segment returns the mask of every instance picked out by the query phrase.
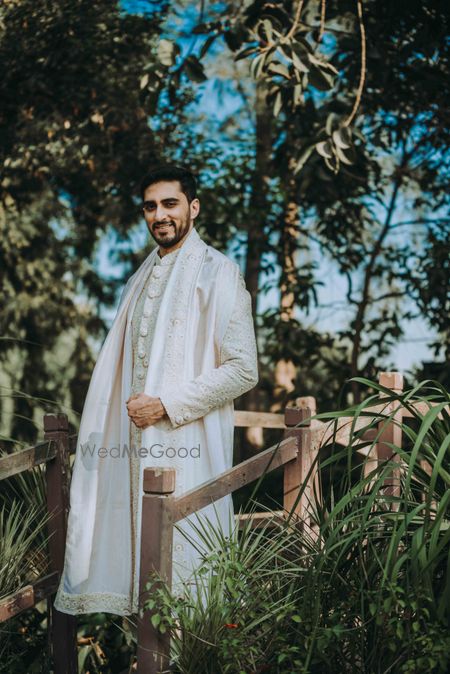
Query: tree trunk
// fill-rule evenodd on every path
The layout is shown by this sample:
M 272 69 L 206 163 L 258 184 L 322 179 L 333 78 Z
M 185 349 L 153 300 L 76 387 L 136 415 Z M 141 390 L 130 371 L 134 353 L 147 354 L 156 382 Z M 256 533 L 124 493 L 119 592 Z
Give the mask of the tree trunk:
M 255 168 L 251 182 L 252 188 L 251 203 L 255 219 L 251 218 L 248 224 L 247 245 L 247 253 L 245 273 L 245 282 L 252 299 L 252 312 L 255 319 L 257 312 L 257 305 L 262 254 L 265 246 L 265 236 L 264 229 L 268 208 L 267 191 L 268 193 L 269 165 L 272 148 L 272 120 L 271 111 L 266 102 L 267 89 L 264 82 L 258 81 L 256 85 L 256 99 L 255 103 L 256 121 L 256 149 Z M 257 410 L 259 406 L 259 393 L 258 388 L 254 388 L 242 397 L 242 409 Z M 263 436 L 262 429 L 247 429 L 246 438 L 253 450 L 263 448 Z
M 350 374 L 351 378 L 357 377 L 360 373 L 359 364 L 359 357 L 361 352 L 362 340 L 362 336 L 365 324 L 366 313 L 370 305 L 370 287 L 374 268 L 376 261 L 382 250 L 384 241 L 389 232 L 402 180 L 402 174 L 400 170 L 395 177 L 391 198 L 387 210 L 386 218 L 380 234 L 378 238 L 375 242 L 367 264 L 364 270 L 363 286 L 360 300 L 357 305 L 357 310 L 354 322 L 354 338 L 352 347 L 350 367 Z M 359 404 L 361 401 L 361 390 L 359 382 L 351 381 L 352 404 Z
M 293 319 L 295 306 L 295 294 L 294 290 L 296 279 L 295 254 L 299 229 L 299 209 L 297 201 L 297 187 L 296 180 L 293 174 L 294 166 L 292 157 L 288 163 L 287 193 L 286 206 L 284 213 L 280 241 L 280 264 L 281 268 L 280 287 L 280 320 L 288 323 Z M 270 410 L 276 412 L 284 408 L 287 395 L 295 389 L 296 367 L 291 359 L 280 358 L 275 367 L 274 378 L 273 403 Z

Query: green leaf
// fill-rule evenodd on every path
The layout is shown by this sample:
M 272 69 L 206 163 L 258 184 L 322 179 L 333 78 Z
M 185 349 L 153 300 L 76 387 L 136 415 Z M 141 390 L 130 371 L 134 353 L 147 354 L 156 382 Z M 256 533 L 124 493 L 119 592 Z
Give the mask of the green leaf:
M 330 136 L 332 135 L 333 129 L 337 124 L 339 119 L 338 115 L 335 113 L 330 113 L 327 117 L 325 128 L 327 135 Z
M 274 110 L 274 116 L 277 117 L 282 107 L 282 96 L 280 91 L 279 90 L 275 97 Z
M 272 42 L 273 38 L 273 28 L 271 23 L 268 19 L 264 19 L 263 21 L 264 31 L 268 42 Z
M 336 130 L 332 133 L 332 138 L 336 147 L 343 149 L 349 148 L 351 145 L 351 133 L 347 127 L 341 127 L 340 129 Z
M 314 151 L 315 147 L 314 145 L 311 145 L 304 150 L 299 157 L 297 161 L 297 163 L 294 170 L 294 174 L 297 174 L 303 167 L 306 163 L 309 158 Z
M 268 67 L 267 71 L 272 74 L 277 74 L 282 76 L 289 80 L 291 79 L 291 77 L 287 68 L 285 65 L 278 62 L 271 62 L 269 66 Z
M 246 47 L 242 49 L 234 56 L 234 61 L 237 61 L 243 59 L 252 54 L 258 52 L 258 48 L 256 47 Z
M 339 75 L 339 71 L 327 61 L 322 58 L 317 57 L 315 54 L 309 54 L 308 57 L 310 62 L 317 67 L 322 70 L 327 70 L 335 75 Z
M 321 69 L 317 67 L 314 67 L 310 69 L 308 77 L 310 82 L 312 86 L 321 91 L 329 91 L 334 85 L 334 80 L 332 76 L 328 73 L 326 73 Z
M 199 83 L 208 80 L 204 73 L 203 65 L 199 61 L 197 57 L 190 55 L 185 59 L 183 67 L 184 67 L 188 75 L 191 80 Z
M 353 163 L 350 158 L 346 156 L 344 152 L 339 146 L 335 146 L 335 151 L 340 161 L 344 164 L 348 165 L 352 165 Z
M 254 79 L 258 79 L 260 76 L 265 63 L 265 54 L 260 54 L 254 58 L 251 64 L 251 73 Z
M 202 46 L 202 47 L 199 54 L 199 59 L 202 59 L 218 36 L 215 34 L 213 34 L 208 36 L 208 37 Z
M 294 65 L 297 70 L 301 72 L 307 73 L 311 70 L 310 69 L 298 56 L 295 51 L 292 51 L 292 60 Z
M 334 156 L 333 149 L 331 142 L 328 140 L 326 141 L 322 141 L 316 144 L 315 147 L 317 152 L 323 157 L 327 158 L 331 158 Z
M 148 84 L 149 80 L 149 74 L 147 73 L 143 75 L 140 80 L 140 89 L 144 89 Z
M 175 63 L 176 55 L 180 52 L 180 48 L 176 44 L 166 39 L 161 39 L 158 44 L 157 51 L 157 56 L 160 62 L 164 65 L 170 67 Z
M 156 629 L 160 623 L 161 621 L 161 616 L 157 613 L 156 613 L 151 616 L 151 622 L 152 626 Z
M 304 102 L 303 91 L 302 85 L 300 84 L 296 84 L 293 89 L 293 101 L 294 107 L 296 107 Z

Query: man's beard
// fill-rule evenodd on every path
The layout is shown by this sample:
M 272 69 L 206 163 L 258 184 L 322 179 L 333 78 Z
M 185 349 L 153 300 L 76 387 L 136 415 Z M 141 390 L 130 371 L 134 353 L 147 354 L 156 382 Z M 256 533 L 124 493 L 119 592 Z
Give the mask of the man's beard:
M 159 228 L 160 226 L 162 230 L 162 223 L 158 226 L 153 225 L 150 229 L 150 234 L 158 245 L 162 248 L 170 248 L 176 245 L 188 232 L 190 224 L 189 218 L 187 218 L 177 226 L 173 221 L 169 221 L 164 227 L 164 230 L 167 226 L 167 231 L 163 234 L 160 233 Z

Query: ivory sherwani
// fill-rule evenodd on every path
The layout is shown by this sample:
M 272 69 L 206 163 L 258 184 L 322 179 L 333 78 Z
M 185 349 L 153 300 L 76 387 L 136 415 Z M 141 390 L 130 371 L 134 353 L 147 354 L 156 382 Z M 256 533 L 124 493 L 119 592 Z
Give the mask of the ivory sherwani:
M 65 566 L 55 602 L 57 610 L 73 614 L 99 611 L 127 615 L 138 611 L 139 560 L 143 469 L 148 466 L 167 466 L 176 468 L 176 495 L 192 488 L 232 466 L 233 399 L 253 387 L 257 381 L 257 359 L 250 298 L 237 265 L 202 241 L 193 229 L 181 248 L 160 258 L 154 250 L 125 286 L 115 320 L 100 353 L 92 378 L 83 412 L 72 479 Z M 131 394 L 140 392 L 161 398 L 168 415 L 154 425 L 142 431 L 129 422 L 125 402 Z M 187 578 L 198 561 L 196 550 L 179 531 L 174 536 L 174 585 Z M 231 497 L 199 511 L 212 519 L 218 516 L 226 532 L 230 521 Z M 195 533 L 184 521 L 181 526 L 195 542 Z

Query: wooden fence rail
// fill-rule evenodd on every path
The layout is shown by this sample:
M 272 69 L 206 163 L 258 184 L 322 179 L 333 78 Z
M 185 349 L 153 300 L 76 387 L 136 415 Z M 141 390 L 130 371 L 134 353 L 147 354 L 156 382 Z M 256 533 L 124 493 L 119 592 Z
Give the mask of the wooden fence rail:
M 45 577 L 37 579 L 9 596 L 0 600 L 0 622 L 4 622 L 24 610 L 34 607 L 39 602 L 47 598 L 49 623 L 49 654 L 53 661 L 55 674 L 78 674 L 77 651 L 76 618 L 56 610 L 53 605 L 53 601 L 63 567 L 69 502 L 69 461 L 70 449 L 75 443 L 69 439 L 68 428 L 68 420 L 66 414 L 44 415 L 44 432 L 46 441 L 35 446 L 0 458 L 0 481 L 41 464 L 45 464 L 47 507 L 49 517 L 47 525 L 49 540 L 49 572 Z
M 173 527 L 176 522 L 280 466 L 284 466 L 283 491 L 283 510 L 237 515 L 240 525 L 251 519 L 253 526 L 260 526 L 284 517 L 285 513 L 293 511 L 304 525 L 310 527 L 308 506 L 313 490 L 320 495 L 317 476 L 312 467 L 319 448 L 333 438 L 335 442 L 346 445 L 354 432 L 365 428 L 371 420 L 370 416 L 359 417 L 355 425 L 353 417 L 340 417 L 338 424 L 311 419 L 316 413 L 315 399 L 309 396 L 298 399 L 282 413 L 235 411 L 235 427 L 258 427 L 283 431 L 284 439 L 278 444 L 254 456 L 213 479 L 178 497 L 174 497 L 175 473 L 173 469 L 147 468 L 144 472 L 140 569 L 140 608 L 150 593 L 145 589 L 147 574 L 154 569 L 170 584 L 172 572 L 172 543 Z M 69 456 L 76 450 L 77 436 L 69 436 L 66 414 L 44 416 L 45 442 L 0 458 L 0 480 L 6 479 L 41 464 L 45 464 L 46 473 L 49 543 L 49 568 L 46 576 L 38 579 L 0 601 L 0 623 L 46 599 L 49 603 L 49 643 L 55 674 L 77 674 L 76 617 L 58 612 L 52 605 L 63 566 L 69 502 Z M 375 416 L 380 412 L 393 415 L 389 422 L 379 421 L 377 427 L 365 431 L 362 439 L 366 446 L 355 449 L 366 456 L 364 467 L 366 475 L 382 461 L 393 458 L 391 444 L 402 446 L 400 421 L 404 418 L 414 416 L 412 412 L 394 402 L 385 403 L 381 394 L 377 403 L 366 409 Z M 157 674 L 169 662 L 169 639 L 151 626 L 150 615 L 147 610 L 138 620 L 138 674 Z M 403 389 L 403 375 L 394 372 L 379 374 L 379 384 L 398 393 Z M 399 494 L 399 468 L 385 484 L 387 494 Z M 431 404 L 421 402 L 413 404 L 417 412 L 425 414 Z M 302 486 L 302 497 L 298 498 Z

